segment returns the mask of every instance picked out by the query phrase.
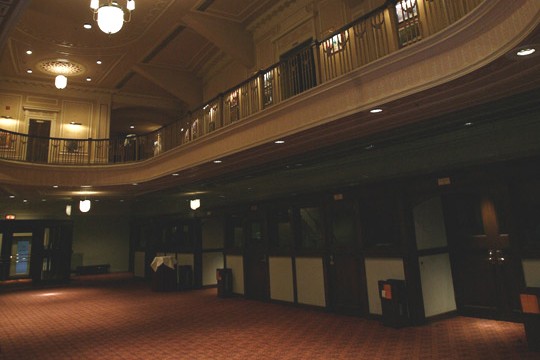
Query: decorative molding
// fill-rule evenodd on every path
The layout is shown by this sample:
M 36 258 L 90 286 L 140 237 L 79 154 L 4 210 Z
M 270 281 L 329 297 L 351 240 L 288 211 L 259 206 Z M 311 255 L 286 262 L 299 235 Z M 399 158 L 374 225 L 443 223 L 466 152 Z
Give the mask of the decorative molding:
M 23 105 L 23 110 L 26 111 L 48 112 L 54 113 L 58 113 L 62 110 L 59 108 L 47 107 L 43 106 L 31 105 L 25 104 L 27 105 Z

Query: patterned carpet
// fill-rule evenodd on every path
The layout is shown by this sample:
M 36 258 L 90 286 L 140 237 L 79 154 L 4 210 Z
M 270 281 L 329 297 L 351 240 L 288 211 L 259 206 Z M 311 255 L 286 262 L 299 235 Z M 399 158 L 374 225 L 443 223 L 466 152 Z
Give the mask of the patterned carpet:
M 399 330 L 382 326 L 379 321 L 343 316 L 292 306 L 251 301 L 240 298 L 217 298 L 215 289 L 165 293 L 151 291 L 150 284 L 124 275 L 81 277 L 72 281 L 69 286 L 12 290 L 0 289 L 0 359 L 241 359 L 491 359 L 540 359 L 540 353 L 528 352 L 522 324 L 458 317 L 418 327 L 412 327 Z

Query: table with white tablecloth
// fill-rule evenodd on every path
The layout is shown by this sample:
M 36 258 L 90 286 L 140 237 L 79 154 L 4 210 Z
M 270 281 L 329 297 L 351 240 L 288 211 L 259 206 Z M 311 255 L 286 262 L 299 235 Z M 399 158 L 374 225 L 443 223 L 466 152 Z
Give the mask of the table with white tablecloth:
M 150 265 L 153 271 L 152 282 L 152 290 L 157 291 L 172 291 L 177 290 L 176 260 L 174 256 L 156 256 Z

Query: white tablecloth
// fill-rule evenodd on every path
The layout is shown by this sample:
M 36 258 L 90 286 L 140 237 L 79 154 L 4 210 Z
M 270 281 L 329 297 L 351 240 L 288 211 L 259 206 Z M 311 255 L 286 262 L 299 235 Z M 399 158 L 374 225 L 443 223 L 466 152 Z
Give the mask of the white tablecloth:
M 174 269 L 176 263 L 176 259 L 172 256 L 156 256 L 152 262 L 151 264 L 151 268 L 152 268 L 154 272 L 162 265 L 164 265 L 172 269 Z

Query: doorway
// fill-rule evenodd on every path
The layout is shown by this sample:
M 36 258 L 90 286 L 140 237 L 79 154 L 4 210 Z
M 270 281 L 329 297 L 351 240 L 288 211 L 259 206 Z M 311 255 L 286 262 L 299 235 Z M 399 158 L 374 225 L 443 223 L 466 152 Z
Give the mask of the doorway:
M 246 221 L 244 230 L 246 235 L 244 261 L 245 297 L 251 299 L 265 301 L 269 299 L 269 280 L 266 242 L 263 236 L 263 223 L 262 219 L 256 218 L 251 218 Z
M 316 86 L 316 75 L 315 64 L 311 42 L 310 40 L 299 45 L 280 57 L 280 72 L 283 100 Z
M 23 221 L 0 221 L 0 280 L 30 279 L 34 282 L 45 280 L 50 281 L 63 281 L 69 279 L 72 248 L 72 226 L 70 222 Z
M 329 308 L 336 312 L 352 315 L 363 315 L 366 308 L 365 300 L 366 295 L 361 286 L 365 283 L 362 276 L 363 260 L 360 256 L 358 234 L 358 209 L 355 201 L 339 200 L 332 203 L 328 209 L 328 242 L 329 254 L 326 260 L 328 293 L 327 295 Z
M 506 213 L 508 206 L 500 195 L 471 192 L 468 193 L 450 194 L 444 197 L 444 209 L 447 228 L 457 306 L 460 313 L 464 315 L 507 320 L 517 319 L 520 311 L 519 292 L 523 285 L 523 276 L 518 255 L 512 244 L 513 240 L 509 230 L 508 217 Z
M 0 235 L 0 280 L 30 278 L 32 248 L 32 240 L 33 234 L 30 232 L 2 232 Z
M 46 163 L 48 161 L 49 143 L 51 121 L 38 119 L 29 119 L 29 125 L 28 138 L 26 160 L 32 162 Z

